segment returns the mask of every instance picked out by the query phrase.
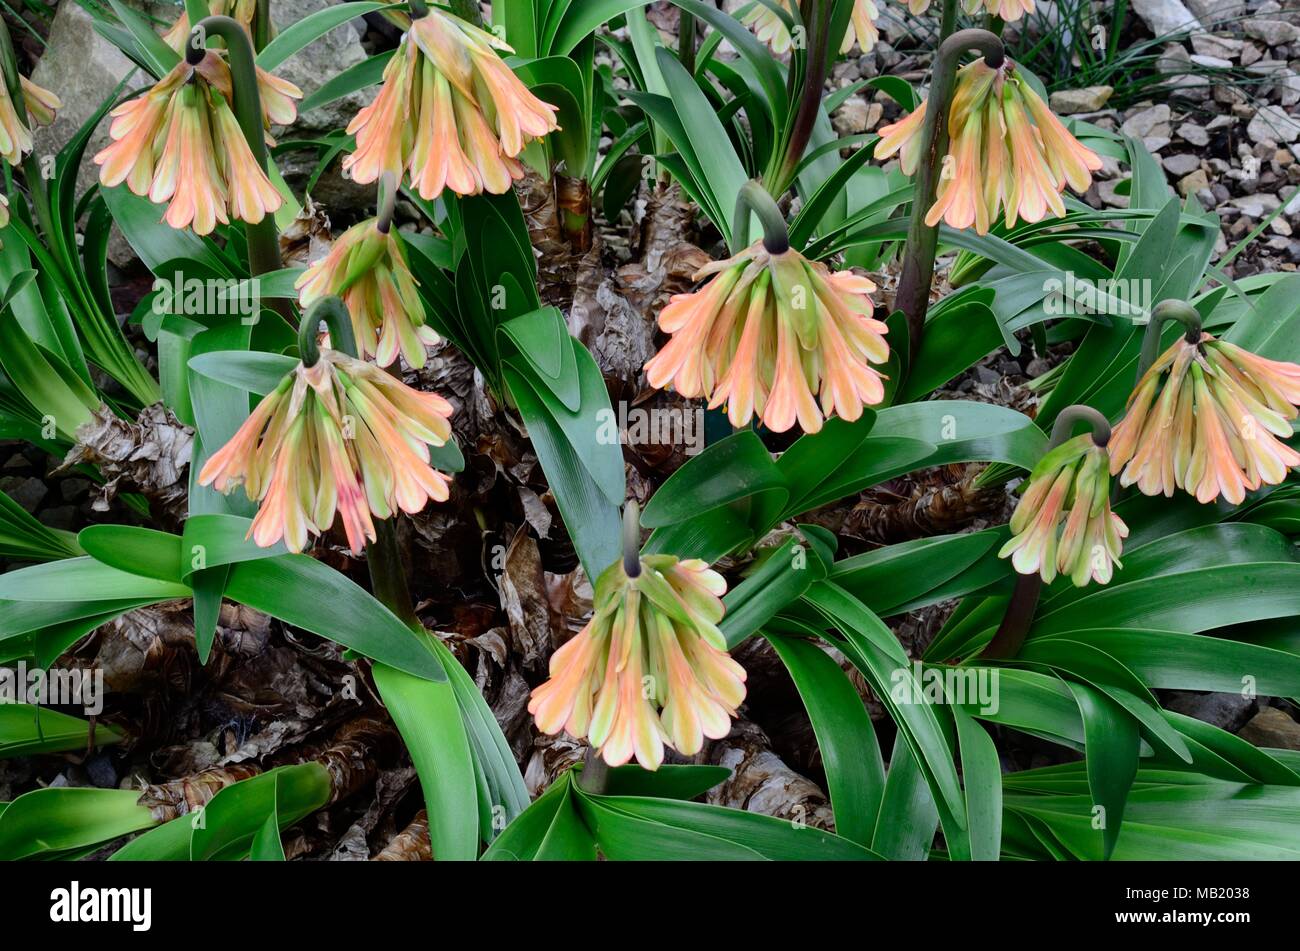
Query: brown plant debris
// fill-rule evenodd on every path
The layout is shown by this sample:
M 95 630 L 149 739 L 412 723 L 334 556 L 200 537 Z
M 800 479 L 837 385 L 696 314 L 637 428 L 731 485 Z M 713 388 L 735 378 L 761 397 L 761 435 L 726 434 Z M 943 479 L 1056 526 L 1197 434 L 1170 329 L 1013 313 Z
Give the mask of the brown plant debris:
M 432 861 L 432 854 L 428 820 L 426 811 L 421 809 L 410 823 L 400 832 L 374 857 L 374 861 Z
M 83 463 L 98 467 L 106 482 L 91 491 L 98 492 L 92 507 L 97 511 L 108 511 L 112 500 L 120 491 L 136 491 L 148 498 L 158 514 L 175 525 L 186 516 L 188 490 L 187 473 L 192 451 L 193 431 L 179 422 L 169 409 L 160 403 L 144 407 L 137 421 L 122 420 L 105 405 L 98 409 L 93 420 L 77 428 L 77 444 L 69 451 L 58 472 Z
M 205 806 L 221 789 L 262 773 L 261 767 L 251 764 L 238 764 L 205 770 L 195 775 L 160 784 L 146 785 L 142 790 L 138 803 L 149 808 L 154 819 L 163 822 L 191 813 Z

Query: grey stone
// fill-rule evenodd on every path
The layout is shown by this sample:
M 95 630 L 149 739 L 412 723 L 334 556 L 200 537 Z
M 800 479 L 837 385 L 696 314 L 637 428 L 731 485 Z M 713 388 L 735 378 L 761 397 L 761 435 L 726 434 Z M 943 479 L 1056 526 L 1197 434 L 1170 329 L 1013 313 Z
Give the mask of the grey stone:
M 135 71 L 130 87 L 149 85 L 153 80 L 109 42 L 94 31 L 92 17 L 78 3 L 60 3 L 54 16 L 45 50 L 32 72 L 32 80 L 58 95 L 63 105 L 50 126 L 34 130 L 34 152 L 41 159 L 57 153 L 98 109 L 122 80 Z M 99 172 L 91 157 L 109 143 L 108 121 L 101 121 L 91 136 L 78 171 L 78 193 L 83 192 L 96 183 Z M 114 226 L 108 250 L 110 259 L 116 266 L 125 266 L 134 259 L 134 253 Z
M 1236 197 L 1230 200 L 1231 205 L 1240 209 L 1243 215 L 1255 219 L 1262 219 L 1277 209 L 1281 203 L 1280 199 L 1275 195 L 1264 193 Z
M 1196 54 L 1190 57 L 1192 64 L 1208 69 L 1228 70 L 1232 68 L 1233 64 L 1229 59 L 1203 54 Z
M 1203 693 L 1188 691 L 1169 691 L 1165 696 L 1165 706 L 1172 711 L 1196 718 L 1224 730 L 1235 732 L 1245 725 L 1257 709 L 1256 701 L 1234 693 Z
M 1191 36 L 1191 44 L 1195 53 L 1230 61 L 1239 57 L 1245 44 L 1243 40 L 1227 36 L 1205 33 Z
M 1206 130 L 1202 127 L 1192 122 L 1183 122 L 1176 130 L 1177 134 L 1184 140 L 1193 145 L 1200 147 L 1208 146 L 1209 140 L 1209 136 Z
M 325 82 L 366 57 L 357 30 L 345 23 L 300 51 L 275 70 L 277 75 L 294 83 L 308 96 Z M 375 86 L 354 93 L 307 113 L 300 113 L 295 123 L 287 130 L 274 130 L 288 138 L 345 127 L 356 113 L 373 99 L 379 88 Z M 318 180 L 311 197 L 328 212 L 334 213 L 373 204 L 375 185 L 359 185 L 342 176 L 340 159 L 336 158 Z M 315 152 L 296 151 L 283 156 L 279 161 L 282 173 L 294 191 L 301 191 L 315 169 L 318 157 Z M 329 0 L 279 0 L 271 5 L 273 22 L 281 30 L 318 10 L 333 5 Z
M 276 75 L 295 84 L 308 96 L 327 81 L 366 58 L 358 32 L 346 22 L 315 41 L 284 62 L 274 71 Z M 304 131 L 328 131 L 345 126 L 361 107 L 369 103 L 377 92 L 378 87 L 371 87 L 299 116 L 292 128 L 294 134 Z M 330 0 L 277 0 L 271 6 L 272 20 L 279 31 L 315 12 L 334 5 Z
M 1129 116 L 1120 128 L 1125 134 L 1137 137 L 1143 137 L 1159 133 L 1158 128 L 1171 120 L 1171 109 L 1167 104 L 1161 103 L 1138 111 Z
M 79 502 L 87 496 L 93 483 L 86 479 L 75 477 L 69 477 L 61 480 L 59 485 L 61 497 L 67 502 Z
M 25 510 L 33 514 L 49 492 L 48 487 L 39 478 L 8 476 L 0 479 L 0 490 L 7 494 Z
M 1052 111 L 1059 115 L 1071 115 L 1101 110 L 1113 93 L 1113 88 L 1105 85 L 1068 90 L 1060 90 L 1050 94 L 1049 104 Z
M 1281 106 L 1267 105 L 1260 108 L 1247 127 L 1247 136 L 1253 141 L 1258 143 L 1268 141 L 1274 142 L 1293 143 L 1300 141 L 1300 120 L 1288 114 Z
M 1132 8 L 1147 25 L 1153 34 L 1158 37 L 1187 31 L 1198 26 L 1200 22 L 1181 0 L 1134 0 Z
M 1300 38 L 1300 28 L 1286 21 L 1263 18 L 1256 16 L 1243 20 L 1243 27 L 1246 34 L 1251 37 L 1257 39 L 1271 47 L 1292 42 Z
M 38 520 L 47 527 L 71 531 L 75 525 L 78 515 L 76 505 L 64 505 L 42 510 L 38 516 Z
M 1196 154 L 1184 153 L 1162 158 L 1162 164 L 1167 172 L 1180 178 L 1188 175 L 1200 166 L 1200 159 Z
M 1190 12 L 1199 18 L 1202 24 L 1210 28 L 1217 23 L 1227 23 L 1240 17 L 1245 13 L 1246 7 L 1245 0 L 1185 0 L 1186 5 Z

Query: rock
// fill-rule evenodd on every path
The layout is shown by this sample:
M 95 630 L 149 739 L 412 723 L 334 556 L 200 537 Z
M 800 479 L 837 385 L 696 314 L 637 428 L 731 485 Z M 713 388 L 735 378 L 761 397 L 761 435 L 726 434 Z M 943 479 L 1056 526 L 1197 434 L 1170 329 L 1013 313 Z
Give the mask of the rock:
M 1204 33 L 1191 36 L 1191 44 L 1195 53 L 1230 61 L 1239 57 L 1245 44 L 1243 40 L 1221 35 Z
M 1241 210 L 1242 215 L 1254 219 L 1262 219 L 1277 209 L 1281 203 L 1280 199 L 1275 195 L 1261 192 L 1256 194 L 1237 197 L 1230 200 L 1229 204 Z
M 1189 121 L 1181 124 L 1176 131 L 1179 136 L 1190 144 L 1201 147 L 1208 145 L 1209 141 L 1209 136 L 1206 130 L 1201 126 Z
M 136 74 L 131 85 L 144 85 L 153 79 L 141 71 L 122 53 L 94 30 L 92 17 L 78 3 L 60 3 L 54 16 L 45 50 L 32 72 L 32 81 L 57 93 L 63 104 L 52 125 L 34 131 L 34 149 L 38 158 L 55 155 L 99 108 L 121 81 L 135 70 Z M 98 167 L 90 159 L 110 141 L 107 121 L 101 121 L 91 136 L 78 172 L 77 192 L 81 193 L 97 183 Z M 110 261 L 119 268 L 129 265 L 136 257 L 125 240 L 114 225 L 108 251 Z
M 1229 59 L 1203 54 L 1195 54 L 1190 57 L 1190 63 L 1206 69 L 1227 70 L 1232 68 L 1233 64 Z
M 1242 66 L 1248 67 L 1258 61 L 1263 57 L 1263 50 L 1257 45 L 1253 43 L 1246 43 L 1243 48 L 1240 59 Z
M 1163 74 L 1174 75 L 1186 73 L 1190 65 L 1190 54 L 1182 43 L 1172 42 L 1164 45 L 1155 63 L 1157 71 Z
M 1241 729 L 1238 735 L 1257 747 L 1300 750 L 1300 726 L 1283 711 L 1274 707 L 1267 707 L 1262 710 Z
M 1199 26 L 1198 20 L 1181 0 L 1134 0 L 1132 8 L 1156 37 L 1188 31 L 1189 29 Z
M 1246 9 L 1245 0 L 1185 0 L 1187 8 L 1207 27 L 1212 27 L 1220 22 L 1226 24 L 1243 16 Z
M 1167 157 L 1162 160 L 1162 164 L 1166 171 L 1175 176 L 1181 178 L 1188 175 L 1200 167 L 1200 158 L 1193 154 L 1185 153 Z
M 301 50 L 275 70 L 275 74 L 294 83 L 308 96 L 325 82 L 366 57 L 358 32 L 350 23 L 345 23 Z M 335 217 L 348 219 L 347 210 L 368 206 L 374 202 L 375 185 L 358 185 L 342 177 L 341 160 L 337 158 L 318 180 L 311 197 Z M 310 137 L 311 132 L 325 132 L 346 126 L 353 116 L 377 94 L 379 86 L 373 86 L 306 113 L 301 113 L 284 138 Z M 333 5 L 330 0 L 277 0 L 271 7 L 273 22 L 282 30 L 316 11 Z M 300 192 L 316 167 L 318 156 L 315 151 L 297 151 L 284 156 L 278 161 L 284 177 L 296 191 Z
M 860 97 L 852 97 L 847 100 L 837 109 L 832 117 L 832 124 L 837 133 L 842 136 L 864 133 L 868 128 L 869 111 L 867 102 Z
M 1194 193 L 1198 193 L 1209 188 L 1209 182 L 1205 172 L 1198 168 L 1179 180 L 1177 187 L 1179 194 L 1184 197 Z M 1213 207 L 1214 202 L 1212 200 L 1206 207 Z
M 1114 88 L 1104 85 L 1071 90 L 1060 90 L 1050 94 L 1049 104 L 1052 111 L 1059 115 L 1070 115 L 1100 110 L 1109 101 Z
M 1293 42 L 1300 38 L 1300 28 L 1286 21 L 1263 18 L 1257 16 L 1244 19 L 1243 27 L 1246 34 L 1272 47 L 1285 43 Z
M 1121 127 L 1121 131 L 1125 134 L 1140 138 L 1148 136 L 1162 134 L 1159 127 L 1168 125 L 1171 117 L 1171 110 L 1167 104 L 1162 103 L 1136 112 L 1129 116 Z
M 1110 207 L 1124 208 L 1128 206 L 1128 197 L 1117 194 L 1118 181 L 1111 181 L 1096 182 L 1099 196 L 1104 204 Z
M 65 530 L 73 530 L 78 516 L 77 506 L 71 505 L 64 505 L 42 510 L 38 516 L 38 520 L 47 527 Z
M 288 59 L 275 70 L 275 74 L 297 85 L 307 97 L 328 80 L 366 58 L 357 29 L 350 23 L 344 23 Z M 370 102 L 379 89 L 375 86 L 355 93 L 299 116 L 292 128 L 295 134 L 305 130 L 329 131 L 346 125 L 359 109 Z M 277 29 L 281 31 L 311 14 L 334 5 L 330 0 L 277 0 L 271 5 L 272 19 Z
M 1274 142 L 1295 143 L 1300 140 L 1300 120 L 1288 114 L 1281 106 L 1267 105 L 1260 108 L 1247 126 L 1247 136 L 1253 141 L 1258 143 L 1268 141 Z
M 1204 693 L 1188 691 L 1169 691 L 1165 696 L 1165 706 L 1172 711 L 1196 718 L 1224 730 L 1235 732 L 1246 724 L 1257 709 L 1256 700 L 1233 693 Z
M 0 479 L 0 489 L 29 513 L 34 513 L 48 493 L 49 489 L 40 478 L 8 476 Z

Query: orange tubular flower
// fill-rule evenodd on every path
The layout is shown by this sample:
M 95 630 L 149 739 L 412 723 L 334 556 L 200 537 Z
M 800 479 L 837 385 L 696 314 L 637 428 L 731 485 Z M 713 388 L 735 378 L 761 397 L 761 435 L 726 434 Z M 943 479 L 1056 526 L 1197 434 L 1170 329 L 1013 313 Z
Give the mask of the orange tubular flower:
M 1012 536 L 999 552 L 1000 557 L 1010 557 L 1016 572 L 1029 575 L 1038 574 L 1049 584 L 1059 572 L 1068 575 L 1076 587 L 1086 586 L 1090 580 L 1108 584 L 1119 561 L 1123 540 L 1129 532 L 1124 522 L 1109 508 L 1110 483 L 1107 448 L 1097 445 L 1090 433 L 1069 440 L 1046 454 L 1027 478 L 1025 491 L 1010 520 Z
M 610 766 L 622 765 L 635 756 L 642 767 L 655 771 L 663 761 L 665 743 L 688 757 L 700 751 L 705 737 L 716 739 L 728 735 L 732 718 L 745 696 L 745 670 L 727 654 L 725 640 L 716 625 L 725 611 L 720 598 L 727 588 L 723 578 L 698 559 L 680 561 L 671 555 L 652 555 L 639 559 L 639 573 L 629 577 L 620 558 L 596 580 L 594 614 L 583 630 L 554 653 L 549 665 L 550 679 L 534 690 L 528 707 L 542 733 L 554 734 L 563 730 L 578 738 L 586 738 Z
M 257 67 L 256 71 L 260 99 L 265 123 L 268 128 L 272 125 L 290 125 L 296 120 L 296 101 L 303 97 L 302 91 L 294 84 Z M 226 15 L 237 21 L 252 38 L 253 22 L 257 12 L 255 0 L 209 0 L 209 12 L 213 15 Z M 184 56 L 191 30 L 188 15 L 183 13 L 162 36 L 164 42 L 179 54 Z M 229 102 L 228 82 L 223 90 Z M 268 144 L 275 144 L 268 133 Z
M 1066 213 L 1061 194 L 1067 185 L 1080 193 L 1091 184 L 1091 173 L 1101 168 L 1101 159 L 1075 139 L 1028 84 L 1018 76 L 1015 65 L 1008 59 L 995 70 L 980 58 L 959 70 L 948 125 L 951 144 L 938 184 L 935 203 L 929 210 L 925 221 L 932 226 L 943 220 L 953 228 L 971 228 L 982 234 L 1003 214 L 1008 228 L 1023 220 L 1037 223 L 1049 214 L 1059 218 Z M 926 103 L 922 103 L 909 117 L 882 128 L 874 156 L 883 159 L 897 153 L 904 173 L 914 174 L 919 161 Z
M 20 76 L 23 105 L 26 112 L 26 122 L 22 120 L 4 82 L 0 82 L 0 158 L 15 166 L 21 163 L 24 156 L 34 148 L 31 132 L 32 127 L 47 125 L 53 122 L 56 110 L 62 107 L 62 103 L 55 94 Z
M 793 45 L 791 33 L 778 13 L 762 3 L 757 3 L 741 17 L 742 22 L 754 28 L 757 38 L 778 55 L 788 53 Z M 872 49 L 880 36 L 876 23 L 880 16 L 880 12 L 874 0 L 855 0 L 849 25 L 841 45 L 839 53 L 848 53 L 856 41 L 864 54 Z M 788 14 L 793 10 L 792 0 L 778 0 Z
M 860 417 L 863 407 L 883 400 L 882 376 L 869 365 L 887 361 L 886 324 L 873 319 L 870 295 L 876 288 L 871 281 L 850 272 L 831 273 L 822 263 L 809 261 L 792 249 L 772 254 L 760 240 L 730 259 L 709 264 L 694 277 L 715 276 L 695 293 L 675 295 L 659 316 L 659 327 L 672 338 L 645 366 L 648 381 L 656 388 L 672 387 L 685 398 L 707 397 L 712 408 L 726 403 L 731 424 L 743 427 L 756 413 L 770 430 L 783 433 L 797 422 L 806 433 L 820 430 L 825 416 L 838 415 L 850 422 Z
M 405 171 L 423 198 L 433 200 L 447 187 L 458 194 L 505 193 L 524 172 L 516 158 L 529 140 L 556 130 L 555 108 L 534 97 L 495 51 L 514 52 L 499 38 L 439 9 L 430 8 L 427 15 L 415 19 L 385 70 L 383 86 L 375 100 L 356 114 L 346 131 L 356 135 L 356 150 L 344 160 L 344 170 L 358 183 L 374 182 L 386 171 L 400 179 Z
M 417 290 L 417 284 L 408 267 L 398 240 L 391 232 L 380 232 L 377 219 L 370 219 L 353 226 L 335 241 L 328 255 L 310 266 L 296 281 L 300 303 L 304 308 L 323 296 L 334 295 L 342 297 L 352 317 L 354 333 L 362 358 L 374 357 L 380 366 L 391 365 L 400 351 L 408 366 L 419 368 L 425 364 L 425 346 L 436 343 L 441 338 L 425 322 L 425 311 Z
M 1172 496 L 1176 488 L 1188 491 L 1204 504 L 1222 496 L 1233 504 L 1241 504 L 1247 492 L 1284 481 L 1290 468 L 1300 465 L 1300 456 L 1281 440 L 1291 437 L 1300 399 L 1300 365 L 1265 359 L 1204 332 L 1194 342 L 1183 336 L 1151 365 L 1130 395 L 1124 419 L 1115 427 L 1110 471 L 1120 474 L 1121 485 L 1136 485 L 1143 494 Z
M 198 481 L 226 493 L 243 481 L 248 497 L 261 503 L 248 535 L 260 546 L 269 547 L 282 539 L 291 552 L 305 549 L 309 537 L 328 530 L 338 513 L 351 551 L 359 553 L 367 540 L 375 540 L 374 518 L 387 518 L 399 510 L 414 514 L 430 500 L 444 501 L 450 496 L 447 477 L 430 466 L 427 446 L 441 447 L 451 436 L 451 406 L 439 395 L 414 390 L 382 370 L 337 351 L 324 349 L 314 366 L 298 365 L 261 401 L 233 438 L 206 462 Z
M 221 56 L 209 51 L 196 67 L 183 60 L 149 91 L 114 108 L 110 128 L 111 143 L 93 158 L 100 167 L 100 183 L 109 188 L 125 181 L 132 192 L 159 204 L 169 204 L 163 219 L 174 228 L 192 227 L 197 234 L 209 234 L 218 222 L 227 223 L 233 218 L 256 224 L 279 208 L 283 200 L 255 160 L 229 106 L 231 87 L 229 70 Z
M 964 0 L 963 6 L 968 14 L 976 14 L 982 9 L 990 15 L 997 17 L 1008 22 L 1019 20 L 1022 16 L 1033 12 L 1035 8 L 1035 0 Z

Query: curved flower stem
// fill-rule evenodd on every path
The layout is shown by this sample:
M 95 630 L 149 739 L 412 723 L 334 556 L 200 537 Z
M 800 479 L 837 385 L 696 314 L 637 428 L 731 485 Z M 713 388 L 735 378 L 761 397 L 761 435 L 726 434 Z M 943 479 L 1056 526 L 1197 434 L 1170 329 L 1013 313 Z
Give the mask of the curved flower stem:
M 622 537 L 623 563 L 625 574 L 630 578 L 636 578 L 641 574 L 639 506 L 635 500 L 628 500 L 625 504 L 623 516 Z
M 398 184 L 395 174 L 390 171 L 385 171 L 382 175 L 378 184 L 376 227 L 381 234 L 388 234 L 391 228 L 398 191 Z
M 1139 381 L 1159 356 L 1162 327 L 1167 320 L 1174 319 L 1183 324 L 1186 329 L 1185 339 L 1190 344 L 1199 343 L 1202 333 L 1202 321 L 1200 313 L 1190 304 L 1180 300 L 1166 300 L 1160 302 L 1153 308 L 1144 333 L 1136 376 Z
M 980 654 L 981 659 L 1014 658 L 1022 646 L 1035 614 L 1043 585 L 1041 575 L 1035 574 L 1018 574 L 1015 586 L 1002 621 L 993 637 Z M 1046 452 L 1050 452 L 1072 437 L 1075 428 L 1080 422 L 1090 425 L 1094 443 L 1102 448 L 1108 444 L 1111 434 L 1111 427 L 1108 421 L 1100 412 L 1086 405 L 1076 404 L 1064 408 L 1056 417 Z
M 732 254 L 738 253 L 749 245 L 750 213 L 758 216 L 764 232 L 763 241 L 765 249 L 772 254 L 780 254 L 790 249 L 788 228 L 785 219 L 772 196 L 756 181 L 751 180 L 744 185 L 738 193 L 734 211 L 731 244 Z
M 300 320 L 298 336 L 300 358 L 305 367 L 312 367 L 319 361 L 320 353 L 316 339 L 321 322 L 325 323 L 330 335 L 331 348 L 354 358 L 358 355 L 350 314 L 341 298 L 332 295 L 321 298 L 310 306 Z
M 57 240 L 54 219 L 45 180 L 35 153 L 31 152 L 22 158 L 22 168 L 37 220 L 48 242 L 55 244 Z M 0 17 L 0 72 L 18 121 L 26 127 L 29 123 L 15 51 L 7 26 Z
M 243 27 L 229 16 L 208 16 L 193 27 L 186 51 L 187 61 L 194 66 L 205 56 L 207 37 L 212 36 L 223 40 L 227 51 L 232 81 L 232 108 L 255 161 L 265 171 L 269 171 L 269 158 L 264 138 L 263 113 L 251 40 Z M 257 224 L 245 222 L 250 270 L 253 277 L 280 269 L 281 261 L 278 230 L 273 216 L 268 214 Z M 287 302 L 280 301 L 274 308 L 284 316 L 289 317 Z
M 1081 404 L 1066 406 L 1057 416 L 1048 442 L 1048 452 L 1056 448 L 1072 437 L 1076 426 L 1080 423 L 1086 423 L 1091 427 L 1094 444 L 1102 448 L 1108 444 L 1111 434 L 1111 426 L 1103 414 L 1089 406 Z
M 911 355 L 918 353 L 928 309 L 938 238 L 938 227 L 926 224 L 926 215 L 934 203 L 942 164 L 949 147 L 948 114 L 952 101 L 959 58 L 969 50 L 980 53 L 990 67 L 999 68 L 1006 57 L 1002 41 L 994 34 L 980 29 L 967 29 L 956 32 L 942 41 L 935 56 L 926 111 L 921 150 L 921 162 L 915 178 L 910 223 L 895 304 L 896 309 L 903 311 L 908 325 Z

